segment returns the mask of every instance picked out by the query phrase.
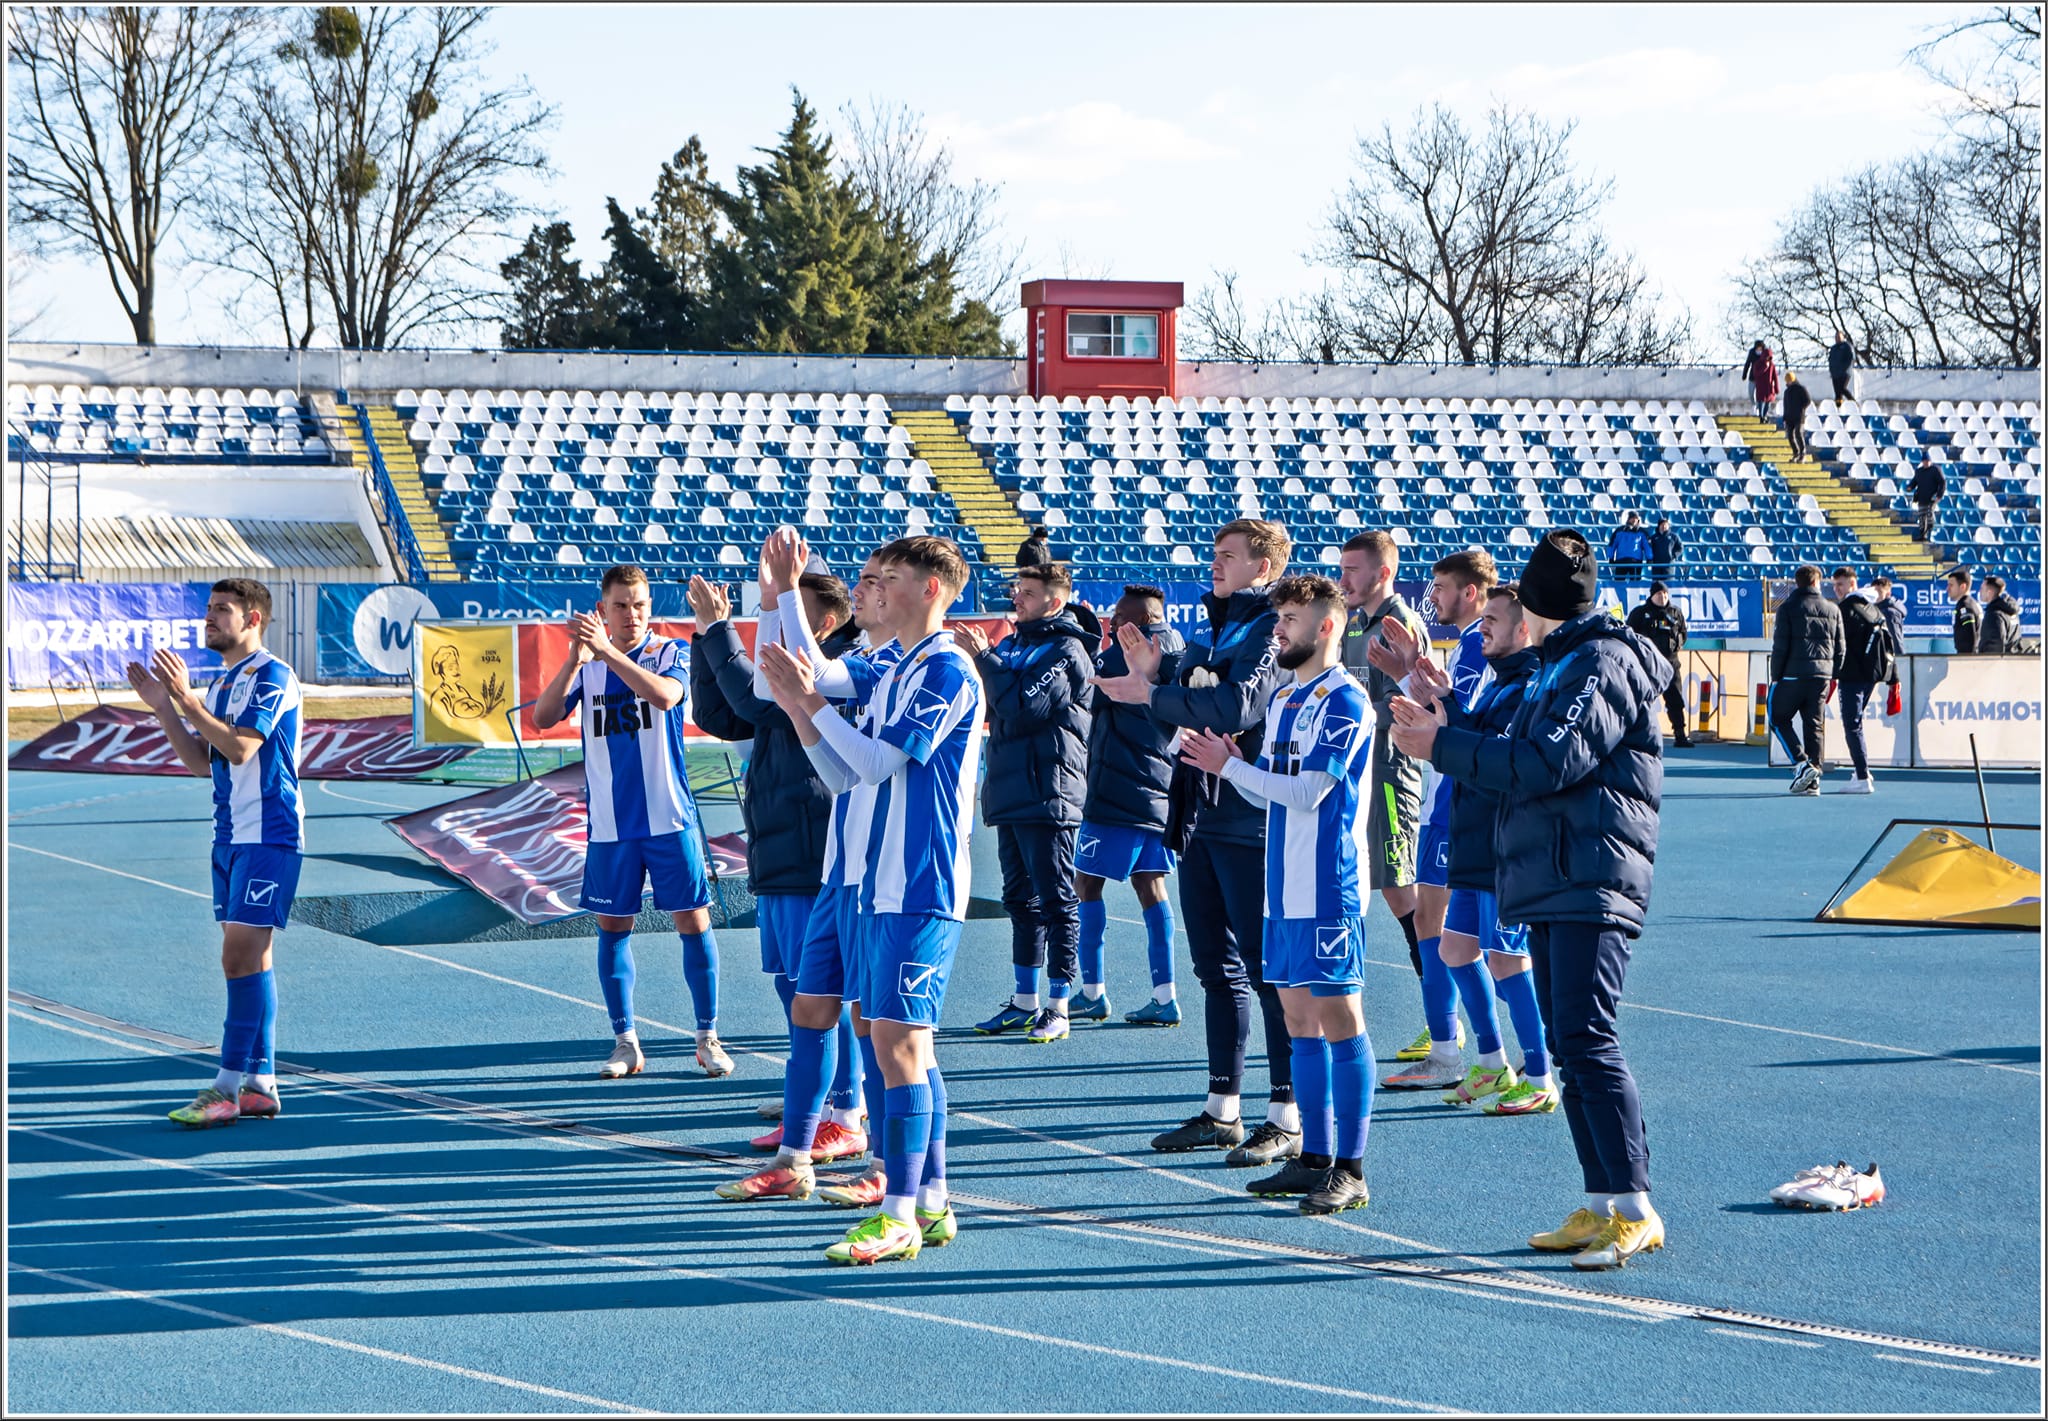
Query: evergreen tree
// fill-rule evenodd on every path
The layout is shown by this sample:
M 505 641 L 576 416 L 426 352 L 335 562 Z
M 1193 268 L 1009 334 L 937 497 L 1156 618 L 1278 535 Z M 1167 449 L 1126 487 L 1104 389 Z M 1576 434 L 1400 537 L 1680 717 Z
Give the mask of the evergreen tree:
M 560 222 L 532 228 L 520 252 L 500 265 L 500 271 L 510 288 L 508 315 L 502 326 L 502 344 L 509 349 L 569 349 L 589 346 L 596 317 L 592 282 L 581 274 L 580 261 L 568 255 L 575 240 L 569 223 Z
M 701 302 L 709 296 L 713 255 L 723 241 L 716 187 L 709 179 L 707 158 L 700 138 L 693 134 L 671 160 L 663 164 L 654 192 L 652 209 L 639 209 L 634 216 L 653 251 L 674 272 L 683 290 Z
M 604 320 L 593 345 L 623 350 L 682 350 L 703 348 L 704 341 L 699 318 L 702 305 L 687 292 L 677 274 L 614 199 L 607 198 L 608 236 L 612 250 L 599 279 Z

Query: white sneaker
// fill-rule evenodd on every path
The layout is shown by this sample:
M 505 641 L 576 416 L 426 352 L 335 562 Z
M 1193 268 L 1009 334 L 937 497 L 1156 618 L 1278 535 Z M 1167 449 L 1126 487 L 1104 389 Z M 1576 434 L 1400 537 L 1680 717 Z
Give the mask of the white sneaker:
M 1774 1201 L 1790 1207 L 1843 1211 L 1874 1207 L 1886 1198 L 1886 1189 L 1877 1165 L 1873 1162 L 1860 1174 L 1842 1161 L 1833 1166 L 1805 1172 L 1801 1176 L 1772 1191 Z
M 1788 788 L 1789 792 L 1796 795 L 1807 793 L 1817 786 L 1820 774 L 1811 762 L 1802 762 L 1797 768 Z
M 642 1072 L 645 1064 L 644 1054 L 636 1041 L 620 1041 L 600 1070 L 599 1079 L 616 1079 Z
M 706 1036 L 699 1041 L 696 1048 L 696 1061 L 709 1077 L 719 1077 L 730 1075 L 734 1069 L 733 1059 L 726 1053 L 715 1033 Z
M 1869 795 L 1874 793 L 1874 783 L 1872 778 L 1868 776 L 1852 777 L 1840 793 L 1856 795 Z

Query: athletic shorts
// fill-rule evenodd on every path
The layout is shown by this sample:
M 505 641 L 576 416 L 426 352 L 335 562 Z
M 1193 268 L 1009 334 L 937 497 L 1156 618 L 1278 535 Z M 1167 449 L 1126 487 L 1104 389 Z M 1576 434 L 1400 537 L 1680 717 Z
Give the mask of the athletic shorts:
M 816 895 L 759 895 L 755 900 L 762 971 L 795 979 L 799 970 L 804 942 Z
M 1506 925 L 1499 920 L 1498 901 L 1495 894 L 1481 890 L 1451 889 L 1443 931 L 1476 939 L 1483 951 L 1529 955 L 1529 928 L 1525 925 Z
M 1367 819 L 1368 886 L 1373 889 L 1408 886 L 1416 881 L 1417 834 L 1422 812 L 1424 763 L 1402 753 L 1392 743 L 1391 736 L 1383 729 L 1375 731 L 1372 746 L 1373 761 Z
M 852 1001 L 860 1000 L 858 985 L 850 980 L 858 919 L 857 888 L 842 886 L 823 888 L 814 901 L 801 942 L 796 982 L 798 994 Z
M 583 910 L 611 916 L 638 916 L 645 886 L 651 882 L 655 908 L 675 912 L 707 908 L 711 902 L 711 888 L 702 848 L 694 831 L 680 831 L 663 835 L 588 844 L 580 899 Z
M 1265 981 L 1275 986 L 1308 987 L 1319 985 L 1362 985 L 1364 957 L 1364 917 L 1358 916 L 1331 919 L 1289 918 L 1266 918 L 1264 926 L 1262 974 Z
M 298 850 L 259 844 L 214 845 L 211 862 L 215 921 L 282 930 L 287 926 L 300 875 L 302 856 Z
M 1133 874 L 1172 872 L 1176 865 L 1176 856 L 1165 847 L 1161 833 L 1124 826 L 1099 826 L 1084 820 L 1078 831 L 1074 866 L 1075 872 L 1109 880 L 1128 881 Z
M 1448 886 L 1450 835 L 1448 822 L 1437 824 L 1425 822 L 1420 830 L 1415 875 L 1416 883 L 1441 887 Z
M 937 1027 L 942 1009 L 945 989 L 964 925 L 958 920 L 925 914 L 883 914 L 864 917 L 859 922 L 855 972 L 859 978 L 862 1016 L 869 1021 L 889 1021 L 917 1027 Z

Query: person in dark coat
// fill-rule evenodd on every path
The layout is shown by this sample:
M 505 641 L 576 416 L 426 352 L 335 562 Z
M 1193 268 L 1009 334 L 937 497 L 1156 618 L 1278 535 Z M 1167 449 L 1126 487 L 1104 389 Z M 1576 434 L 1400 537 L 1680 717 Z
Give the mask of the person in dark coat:
M 1624 523 L 1614 530 L 1607 549 L 1615 578 L 1625 580 L 1632 580 L 1641 575 L 1645 562 L 1652 554 L 1651 539 L 1642 526 L 1640 514 L 1631 510 L 1625 517 Z
M 1015 564 L 1018 568 L 1050 566 L 1054 561 L 1049 549 L 1049 530 L 1043 526 L 1033 526 L 1027 537 L 1018 547 L 1015 557 Z
M 1820 568 L 1803 564 L 1795 573 L 1795 590 L 1776 608 L 1768 699 L 1769 727 L 1795 764 L 1790 792 L 1797 795 L 1817 795 L 1824 770 L 1823 728 L 1825 703 L 1840 672 L 1845 650 L 1841 613 L 1820 591 Z M 1794 720 L 1802 721 L 1800 734 L 1794 735 Z
M 1671 600 L 1667 584 L 1658 580 L 1652 583 L 1648 599 L 1633 610 L 1625 620 L 1629 629 L 1649 640 L 1674 667 L 1673 681 L 1663 691 L 1664 704 L 1672 726 L 1672 745 L 1687 749 L 1693 744 L 1688 733 L 1681 656 L 1688 635 L 1687 622 L 1683 609 Z
M 1173 1027 L 1181 1021 L 1174 979 L 1174 916 L 1165 883 L 1177 860 L 1164 841 L 1177 731 L 1156 721 L 1147 709 L 1119 703 L 1090 688 L 1091 726 L 1088 750 L 1088 785 L 1076 850 L 1082 996 L 1074 1014 L 1108 1017 L 1103 947 L 1108 913 L 1102 897 L 1106 879 L 1128 880 L 1138 899 L 1147 933 L 1152 1000 L 1123 1017 L 1130 1024 Z M 1148 585 L 1125 586 L 1110 623 L 1110 641 L 1095 658 L 1095 676 L 1115 679 L 1129 670 L 1118 636 L 1127 625 L 1161 648 L 1160 680 L 1174 682 L 1186 643 L 1166 622 L 1164 590 Z
M 1779 380 L 1771 350 L 1763 341 L 1757 341 L 1749 352 L 1742 370 L 1742 377 L 1750 386 L 1756 407 L 1758 419 L 1768 421 L 1771 417 L 1771 407 L 1779 395 Z
M 1639 1094 L 1619 1042 L 1617 1012 L 1633 942 L 1643 929 L 1651 895 L 1663 776 L 1655 703 L 1673 670 L 1653 645 L 1596 607 L 1597 559 L 1577 530 L 1555 530 L 1534 549 L 1517 587 L 1540 663 L 1505 736 L 1447 727 L 1444 718 L 1404 697 L 1395 702 L 1395 737 L 1456 781 L 1492 790 L 1501 796 L 1494 830 L 1495 880 L 1501 922 L 1529 924 L 1537 990 L 1547 1005 L 1548 1045 L 1561 1079 L 1561 1099 L 1589 1199 L 1558 1228 L 1530 1238 L 1533 1248 L 1572 1252 L 1578 1269 L 1605 1269 L 1664 1245 L 1665 1226 L 1650 1203 L 1647 1143 Z
M 1918 514 L 1918 536 L 1922 542 L 1928 542 L 1932 537 L 1939 504 L 1947 492 L 1945 476 L 1935 464 L 1927 462 L 1917 468 L 1908 486 L 1908 492 L 1916 506 Z
M 1890 625 L 1871 599 L 1858 589 L 1853 569 L 1838 567 L 1832 575 L 1844 634 L 1844 656 L 1838 680 L 1838 709 L 1852 764 L 1852 778 L 1844 793 L 1867 794 L 1874 792 L 1863 731 L 1863 716 L 1877 687 L 1895 676 L 1895 656 Z
M 1669 517 L 1660 517 L 1650 537 L 1650 561 L 1649 572 L 1652 578 L 1667 581 L 1673 577 L 1676 564 L 1682 557 L 1685 543 L 1672 528 Z
M 1905 656 L 1906 620 L 1906 609 L 1900 600 L 1892 596 L 1892 581 L 1888 576 L 1880 575 L 1872 579 L 1870 586 L 1874 608 L 1885 620 L 1890 633 L 1890 646 L 1894 661 L 1893 674 L 1889 679 L 1892 684 L 1898 684 L 1898 663 Z
M 1810 395 L 1796 373 L 1787 373 L 1783 396 L 1783 425 L 1794 456 L 1794 463 L 1812 462 L 1807 448 L 1804 422 L 1812 402 Z
M 1851 401 L 1851 372 L 1858 364 L 1855 349 L 1846 332 L 1838 329 L 1835 333 L 1835 342 L 1830 347 L 1827 354 L 1827 362 L 1834 398 L 1838 403 Z
M 1181 911 L 1196 974 L 1204 990 L 1209 1082 L 1202 1112 L 1153 1140 L 1153 1148 L 1168 1152 L 1231 1146 L 1231 1165 L 1265 1165 L 1300 1154 L 1300 1119 L 1293 1095 L 1291 1044 L 1278 994 L 1261 973 L 1265 904 L 1265 813 L 1220 778 L 1191 771 L 1192 778 L 1177 775 L 1168 831 L 1192 801 L 1195 819 L 1180 866 Z M 1095 684 L 1109 700 L 1146 707 L 1163 729 L 1205 730 L 1237 738 L 1249 758 L 1260 754 L 1267 703 L 1280 678 L 1273 639 L 1277 618 L 1267 588 L 1283 574 L 1292 545 L 1284 529 L 1266 520 L 1238 519 L 1219 528 L 1210 565 L 1212 591 L 1202 599 L 1207 624 L 1198 627 L 1170 682 L 1165 679 L 1164 650 L 1128 626 L 1118 636 L 1130 669 L 1120 677 L 1098 677 Z M 1241 1113 L 1242 1081 L 1254 999 L 1265 1024 L 1271 1096 L 1266 1120 L 1248 1135 Z
M 1977 650 L 1980 655 L 2015 655 L 2020 653 L 2019 606 L 2016 600 L 2007 593 L 2004 579 L 1996 575 L 1986 575 L 1982 581 L 1982 626 Z
M 1003 879 L 1002 902 L 1011 919 L 1016 990 L 995 1015 L 974 1028 L 987 1035 L 1024 1027 L 1029 1041 L 1042 1044 L 1065 1037 L 1069 1030 L 1069 1001 L 1078 973 L 1079 912 L 1075 886 L 1075 837 L 1086 795 L 1086 758 L 1091 724 L 1089 684 L 1099 631 L 1091 635 L 1067 606 L 1074 586 L 1065 566 L 1020 567 L 1012 594 L 1017 617 L 1012 634 L 992 646 L 986 633 L 972 624 L 956 628 L 955 637 L 974 659 L 983 683 L 990 724 L 982 782 L 982 820 L 996 829 Z M 1038 991 L 1041 972 L 1049 972 L 1049 995 L 1041 1006 Z
M 1971 577 L 1967 569 L 1957 568 L 1947 574 L 1946 589 L 1954 608 L 1952 616 L 1952 635 L 1955 653 L 1959 655 L 1972 655 L 1978 653 L 1983 615 L 1982 606 L 1971 592 Z

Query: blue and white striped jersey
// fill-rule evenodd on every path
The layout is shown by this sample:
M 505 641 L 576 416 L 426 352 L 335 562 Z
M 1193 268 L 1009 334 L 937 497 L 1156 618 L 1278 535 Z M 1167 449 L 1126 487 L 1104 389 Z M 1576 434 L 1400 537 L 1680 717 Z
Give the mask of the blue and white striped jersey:
M 867 855 L 867 836 L 878 786 L 860 783 L 836 797 L 828 823 L 821 881 L 822 889 L 856 886 Z M 869 698 L 882 676 L 903 655 L 901 646 L 892 640 L 873 652 L 850 652 L 838 659 L 854 678 L 856 699 L 840 702 L 840 713 L 864 735 L 874 735 Z M 845 867 L 850 863 L 856 866 L 851 885 Z
M 257 732 L 263 739 L 257 753 L 238 766 L 233 764 L 209 745 L 217 845 L 256 844 L 303 850 L 303 811 L 298 770 L 302 741 L 302 687 L 291 667 L 267 651 L 258 650 L 228 670 L 207 693 L 208 712 L 233 727 Z
M 694 829 L 698 816 L 687 786 L 684 737 L 688 695 L 665 713 L 648 704 L 601 662 L 593 659 L 580 668 L 563 699 L 565 711 L 581 710 L 580 724 L 588 798 L 590 842 L 613 842 L 653 837 Z M 689 665 L 688 644 L 680 639 L 657 641 L 651 635 L 629 654 L 635 663 L 652 674 L 670 678 L 687 688 Z
M 906 652 L 885 672 L 870 698 L 870 735 L 907 753 L 909 761 L 876 789 L 865 845 L 866 868 L 860 887 L 860 905 L 871 914 L 928 914 L 964 921 L 968 902 L 970 874 L 968 847 L 983 740 L 984 693 L 977 670 L 944 627 Z
M 1329 774 L 1336 783 L 1313 808 L 1301 810 L 1270 802 L 1266 834 L 1266 916 L 1274 918 L 1327 920 L 1363 914 L 1366 902 L 1360 875 L 1374 719 L 1367 691 L 1339 664 L 1309 680 L 1276 688 L 1267 707 L 1264 748 L 1256 767 L 1280 775 Z
M 1470 710 L 1494 679 L 1492 667 L 1484 655 L 1482 623 L 1477 619 L 1461 633 L 1449 656 L 1447 668 L 1454 698 L 1461 709 Z M 1424 825 L 1440 830 L 1448 825 L 1451 805 L 1451 783 L 1434 766 L 1426 766 Z

